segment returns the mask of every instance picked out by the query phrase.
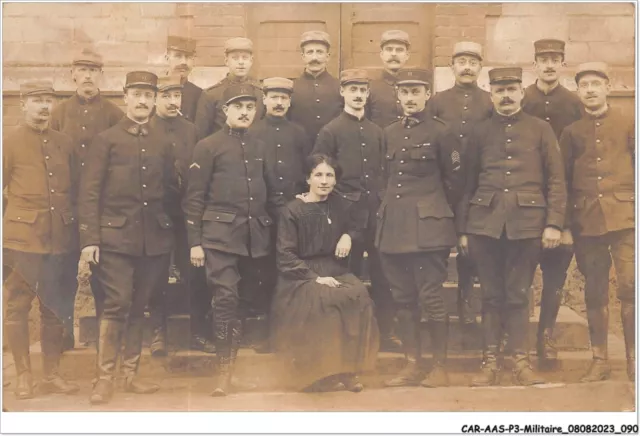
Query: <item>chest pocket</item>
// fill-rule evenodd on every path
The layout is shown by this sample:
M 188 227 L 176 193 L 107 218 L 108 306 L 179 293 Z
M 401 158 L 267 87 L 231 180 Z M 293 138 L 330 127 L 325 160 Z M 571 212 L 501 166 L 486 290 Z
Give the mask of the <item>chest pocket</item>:
M 412 161 L 425 161 L 432 160 L 436 159 L 436 150 L 429 142 L 418 147 L 416 147 L 410 151 L 410 157 Z

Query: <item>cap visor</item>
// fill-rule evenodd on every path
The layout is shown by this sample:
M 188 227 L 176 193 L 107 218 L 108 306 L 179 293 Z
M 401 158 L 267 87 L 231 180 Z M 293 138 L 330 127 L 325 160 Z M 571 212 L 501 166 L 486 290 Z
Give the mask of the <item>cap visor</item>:
M 157 88 L 158 92 L 162 92 L 175 89 L 182 90 L 183 87 L 180 85 L 171 85 L 169 86 L 159 87 Z
M 481 61 L 483 60 L 482 56 L 476 53 L 467 51 L 462 51 L 454 54 L 452 57 L 453 58 L 460 56 L 472 56 L 477 58 Z
M 424 85 L 428 86 L 429 84 L 429 82 L 420 80 L 402 80 L 404 81 L 399 81 L 395 83 L 399 86 L 406 85 Z
M 575 79 L 577 83 L 581 77 L 586 74 L 594 74 L 599 76 L 605 79 L 610 80 L 610 77 L 606 74 L 600 71 L 592 70 L 586 70 L 580 72 L 576 74 Z
M 102 68 L 103 66 L 104 65 L 96 62 L 85 60 L 77 60 L 72 63 L 72 65 L 84 65 Z
M 144 82 L 135 82 L 133 83 L 125 84 L 124 89 L 132 88 L 130 87 L 150 88 L 156 90 L 158 89 L 157 86 Z
M 241 95 L 233 97 L 225 102 L 228 104 L 234 101 L 242 99 L 248 99 L 252 100 L 257 101 L 257 98 L 253 95 Z

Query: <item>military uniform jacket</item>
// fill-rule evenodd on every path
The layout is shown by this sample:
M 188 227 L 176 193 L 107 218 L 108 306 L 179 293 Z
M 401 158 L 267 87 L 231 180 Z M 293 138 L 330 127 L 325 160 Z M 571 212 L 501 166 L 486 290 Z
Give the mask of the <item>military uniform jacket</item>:
M 462 193 L 463 174 L 459 150 L 459 142 L 441 120 L 428 117 L 423 111 L 385 127 L 387 189 L 380 208 L 377 214 L 376 245 L 381 252 L 390 253 L 412 253 L 450 248 L 456 244 L 456 236 L 453 211 Z
M 370 86 L 370 94 L 367 103 L 367 115 L 369 119 L 380 127 L 384 128 L 392 123 L 397 121 L 403 117 L 403 110 L 398 99 L 397 92 L 396 77 L 385 70 L 382 74 L 382 78 L 371 81 Z
M 567 222 L 578 236 L 597 236 L 613 231 L 635 228 L 635 127 L 633 118 L 623 115 L 620 111 L 609 108 L 602 116 L 595 116 L 587 114 L 580 120 L 565 128 L 560 141 L 560 146 L 563 153 L 566 171 L 569 200 L 568 199 Z
M 561 85 L 556 86 L 553 90 L 546 94 L 539 89 L 535 83 L 526 88 L 524 98 L 522 102 L 522 109 L 527 113 L 537 117 L 550 123 L 558 140 L 564 128 L 581 118 L 584 111 L 583 106 L 578 96 Z
M 117 124 L 124 116 L 123 111 L 113 103 L 104 98 L 99 94 L 89 101 L 77 93 L 58 105 L 52 110 L 50 125 L 52 129 L 66 134 L 72 138 L 74 146 L 77 150 L 80 165 L 84 166 L 88 148 L 96 135 Z
M 82 174 L 79 201 L 79 214 L 81 246 L 99 245 L 101 250 L 135 256 L 169 254 L 173 245 L 173 223 L 168 214 L 179 206 L 177 199 L 178 188 L 174 168 L 174 160 L 170 140 L 158 129 L 150 128 L 148 123 L 139 125 L 126 116 L 115 126 L 99 134 L 92 142 Z
M 192 123 L 195 123 L 199 99 L 203 91 L 201 87 L 199 87 L 188 80 L 184 82 L 182 90 L 181 111 L 183 115 L 184 119 Z
M 284 205 L 284 201 L 276 196 L 273 186 L 273 170 L 268 167 L 265 159 L 264 144 L 250 132 L 244 134 L 225 125 L 224 129 L 198 142 L 195 149 L 193 162 L 190 166 L 187 200 L 185 207 L 189 243 L 191 247 L 200 245 L 205 248 L 243 256 L 260 257 L 269 254 L 271 228 L 273 221 L 268 211 L 274 214 L 276 205 Z
M 303 170 L 305 158 L 311 153 L 311 145 L 305 132 L 302 127 L 282 117 L 274 117 L 266 114 L 265 118 L 252 125 L 251 130 L 254 136 L 258 138 L 264 143 L 266 160 L 275 171 L 275 190 L 277 195 L 283 197 L 285 202 L 293 200 L 296 194 L 306 191 L 306 176 Z
M 198 134 L 198 139 L 203 139 L 212 134 L 222 129 L 226 126 L 226 116 L 223 111 L 223 107 L 226 103 L 223 100 L 224 91 L 230 86 L 245 83 L 252 85 L 257 98 L 256 105 L 256 113 L 254 122 L 262 118 L 264 114 L 263 94 L 259 82 L 251 78 L 241 79 L 228 75 L 223 80 L 204 91 L 202 93 L 199 99 L 195 119 L 195 123 Z
M 289 119 L 303 127 L 308 135 L 310 142 L 314 143 L 320 129 L 340 114 L 344 105 L 343 99 L 340 93 L 340 81 L 326 71 L 315 77 L 306 71 L 298 78 L 294 82 L 291 106 L 288 112 Z
M 3 247 L 23 252 L 46 254 L 60 254 L 78 250 L 76 211 L 76 198 L 78 182 L 77 159 L 71 138 L 66 135 L 48 128 L 42 132 L 26 124 L 18 127 L 5 138 L 3 146 L 3 189 L 7 189 L 8 204 L 3 217 Z
M 188 168 L 192 161 L 193 153 L 197 140 L 196 129 L 194 124 L 181 117 L 169 118 L 161 118 L 156 114 L 151 118 L 150 125 L 152 129 L 159 129 L 160 134 L 164 136 L 170 143 L 175 160 L 174 167 L 176 173 L 181 195 L 186 194 L 186 188 Z M 170 211 L 172 216 L 181 216 L 181 208 L 174 211 Z
M 469 162 L 470 168 L 464 195 L 456 218 L 459 232 L 500 238 L 504 229 L 508 239 L 540 238 L 545 227 L 550 226 L 562 229 L 564 224 L 566 201 L 566 190 L 562 158 L 553 130 L 549 124 L 520 110 L 511 116 L 505 116 L 495 113 L 488 119 L 475 126 L 469 141 Z
M 493 112 L 493 105 L 488 92 L 483 90 L 476 85 L 468 87 L 454 85 L 453 87 L 434 95 L 427 103 L 427 111 L 430 116 L 435 116 L 445 121 L 455 136 L 459 138 L 462 148 L 461 152 L 464 157 L 469 135 L 474 125 L 489 118 Z

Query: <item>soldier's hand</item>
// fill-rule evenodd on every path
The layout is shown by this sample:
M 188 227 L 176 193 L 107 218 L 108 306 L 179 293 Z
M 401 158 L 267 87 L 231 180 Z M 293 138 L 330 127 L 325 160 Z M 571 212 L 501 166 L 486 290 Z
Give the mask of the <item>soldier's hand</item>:
M 328 286 L 334 288 L 341 286 L 341 283 L 334 278 L 332 277 L 318 277 L 316 280 L 317 283 Z
M 308 193 L 304 193 L 300 194 L 297 194 L 295 198 L 304 201 L 306 204 L 307 200 L 307 197 Z
M 561 239 L 562 235 L 562 231 L 556 228 L 552 227 L 546 227 L 543 233 L 542 242 L 543 248 L 548 249 L 552 249 L 557 248 L 560 244 Z
M 562 234 L 560 244 L 566 248 L 570 248 L 574 243 L 572 233 L 570 229 L 566 229 L 562 231 Z
M 344 258 L 348 256 L 352 247 L 352 242 L 351 237 L 347 234 L 343 234 L 337 244 L 335 252 L 335 256 L 339 258 Z
M 193 266 L 198 267 L 202 267 L 204 266 L 205 258 L 205 254 L 203 248 L 199 245 L 200 246 L 195 246 L 191 248 L 190 253 L 190 259 Z
M 469 256 L 468 240 L 468 236 L 466 235 L 460 235 L 458 241 L 458 251 L 464 256 Z
M 91 245 L 93 246 L 88 246 L 83 248 L 81 254 L 81 259 L 91 264 L 99 264 L 99 246 L 95 245 Z

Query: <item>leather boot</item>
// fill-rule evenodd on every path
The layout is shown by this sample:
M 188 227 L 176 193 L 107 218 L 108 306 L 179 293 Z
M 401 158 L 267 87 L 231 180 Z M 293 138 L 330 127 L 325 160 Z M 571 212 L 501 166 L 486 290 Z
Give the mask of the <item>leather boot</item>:
M 231 325 L 232 342 L 231 345 L 231 368 L 235 367 L 238 353 L 243 335 L 244 326 L 242 320 L 234 320 Z M 243 381 L 237 377 L 232 373 L 230 383 L 233 389 L 239 391 L 249 391 L 258 388 L 255 384 Z
M 356 393 L 363 391 L 364 385 L 360 381 L 358 377 L 355 373 L 348 373 L 342 375 L 341 379 L 344 386 L 346 390 Z
M 519 352 L 514 354 L 513 358 L 514 362 L 513 379 L 514 384 L 524 386 L 528 386 L 540 384 L 544 384 L 546 382 L 535 374 L 530 364 L 528 353 Z M 527 309 L 527 315 L 528 313 L 528 307 Z
M 50 323 L 41 322 L 41 338 L 44 378 L 38 387 L 42 393 L 49 393 L 72 394 L 76 393 L 79 389 L 78 385 L 66 381 L 59 375 L 59 364 L 62 352 L 64 339 L 64 329 L 61 323 L 53 320 Z
M 635 373 L 636 369 L 635 362 L 635 302 L 621 302 L 621 318 L 625 342 L 627 363 L 627 372 L 628 378 L 631 382 L 635 382 Z
M 21 400 L 33 398 L 34 394 L 33 389 L 33 382 L 29 350 L 29 333 L 27 319 L 16 322 L 12 321 L 6 321 L 5 327 L 9 344 L 13 357 L 17 376 L 15 392 L 16 398 Z
M 471 324 L 475 323 L 475 318 L 472 314 L 469 300 L 472 292 L 474 283 L 473 276 L 469 275 L 467 270 L 463 271 L 459 267 L 458 272 L 457 303 L 458 316 L 460 324 L 466 328 Z
M 122 336 L 125 326 L 123 322 L 119 320 L 107 319 L 100 319 L 99 329 L 97 365 L 97 375 L 90 399 L 90 404 L 104 404 L 110 401 L 113 395 L 114 388 L 115 372 L 120 352 Z
M 563 295 L 563 288 L 555 290 L 547 289 L 543 289 L 542 294 L 541 309 L 539 322 L 538 326 L 536 348 L 538 359 L 542 362 L 557 359 L 557 351 L 553 337 L 553 332 Z
M 155 357 L 167 356 L 167 334 L 166 313 L 161 307 L 156 307 L 152 308 L 151 319 L 153 334 L 150 346 L 151 355 Z
M 123 354 L 122 365 L 123 374 L 125 379 L 125 391 L 138 394 L 152 394 L 159 390 L 159 385 L 151 383 L 144 382 L 137 379 L 139 364 L 141 356 L 144 327 L 144 317 L 137 317 L 135 318 L 130 318 L 127 327 L 125 338 L 125 346 Z
M 581 382 L 593 382 L 606 380 L 610 378 L 611 369 L 608 360 L 608 344 L 607 340 L 609 317 L 609 310 L 607 305 L 593 309 L 587 309 L 587 316 L 593 356 L 592 362 L 585 375 L 581 378 Z
M 398 325 L 401 331 L 400 333 L 407 364 L 395 377 L 384 382 L 387 387 L 418 386 L 425 376 L 422 366 L 421 339 L 419 323 L 419 317 L 415 310 L 404 308 L 397 311 Z
M 480 387 L 495 385 L 499 383 L 499 373 L 500 369 L 497 360 L 500 340 L 503 334 L 501 309 L 493 307 L 483 307 L 482 323 L 483 343 L 483 359 L 480 373 L 472 379 L 471 386 Z
M 232 325 L 233 321 L 214 321 L 215 332 L 217 373 L 215 383 L 215 388 L 210 396 L 219 397 L 226 396 L 230 392 L 231 380 L 233 370 L 232 359 Z
M 69 333 L 64 335 L 63 341 L 63 345 L 62 352 L 72 350 L 75 348 L 75 337 L 72 331 Z
M 446 320 L 438 322 L 430 321 L 429 326 L 431 337 L 431 345 L 433 352 L 433 368 L 421 384 L 424 387 L 433 388 L 449 386 L 449 380 L 446 365 L 449 324 L 448 315 Z

